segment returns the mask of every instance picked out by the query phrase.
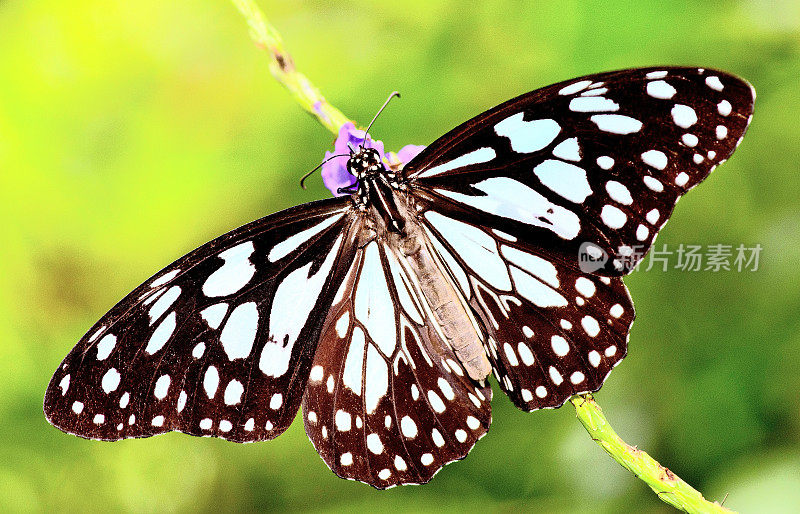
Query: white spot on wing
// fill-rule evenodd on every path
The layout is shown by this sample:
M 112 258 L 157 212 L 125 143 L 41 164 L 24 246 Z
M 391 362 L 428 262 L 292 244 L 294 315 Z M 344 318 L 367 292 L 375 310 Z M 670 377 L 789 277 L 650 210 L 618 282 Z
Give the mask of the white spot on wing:
M 568 354 L 570 349 L 569 345 L 566 340 L 562 337 L 558 335 L 551 336 L 551 345 L 553 350 L 556 355 L 562 357 Z
M 193 348 L 192 355 L 195 359 L 197 359 L 201 358 L 205 351 L 205 343 L 201 342 L 200 342 Z
M 300 246 L 324 230 L 332 225 L 342 217 L 344 213 L 331 216 L 318 224 L 293 235 L 272 247 L 268 255 L 268 261 L 273 262 L 279 260 L 295 250 Z
M 206 393 L 209 399 L 213 399 L 215 395 L 218 388 L 219 382 L 219 374 L 215 366 L 209 366 L 204 375 L 203 382 L 203 386 Z
M 343 313 L 337 321 L 335 325 L 335 329 L 337 334 L 340 338 L 345 338 L 348 332 L 350 321 L 350 315 L 348 310 Z
M 587 315 L 582 318 L 581 324 L 587 334 L 591 337 L 595 337 L 599 334 L 600 330 L 599 325 L 596 319 L 592 317 Z
M 481 196 L 473 196 L 442 190 L 437 190 L 442 194 L 472 207 L 500 216 L 536 226 L 547 228 L 563 239 L 571 240 L 575 238 L 580 230 L 580 222 L 578 216 L 572 211 L 550 202 L 546 197 L 524 184 L 506 177 L 493 177 L 472 185 L 487 194 Z
M 705 81 L 708 87 L 717 91 L 723 91 L 724 87 L 718 76 L 708 76 Z
M 432 390 L 428 390 L 428 399 L 434 411 L 438 413 L 443 413 L 446 409 L 444 404 L 440 397 Z
M 499 255 L 496 242 L 493 238 L 478 228 L 463 222 L 455 220 L 433 211 L 428 211 L 424 215 L 432 225 L 443 236 L 470 268 L 488 283 L 497 289 L 507 291 L 511 289 L 511 284 L 506 267 Z M 395 329 L 393 322 L 388 329 L 394 338 Z
M 252 279 L 256 270 L 249 258 L 254 251 L 253 241 L 248 241 L 223 251 L 217 256 L 224 261 L 224 265 L 210 275 L 203 285 L 202 290 L 207 297 L 216 297 L 230 295 L 240 290 Z
M 217 329 L 220 325 L 228 309 L 228 303 L 219 303 L 208 307 L 201 311 L 201 317 L 206 321 L 210 328 Z
M 587 97 L 577 97 L 572 99 L 569 104 L 569 109 L 574 112 L 614 112 L 619 110 L 619 105 L 612 100 L 604 97 L 594 96 Z
M 697 136 L 688 132 L 681 137 L 683 143 L 687 146 L 691 148 L 696 146 L 699 142 L 699 140 Z
M 528 345 L 522 342 L 518 342 L 517 349 L 519 354 L 522 361 L 526 366 L 530 366 L 534 364 L 535 360 L 533 355 Z
M 421 325 L 424 324 L 423 318 L 419 310 L 411 297 L 410 293 L 413 289 L 411 287 L 411 283 L 397 261 L 393 253 L 388 250 L 385 254 L 387 258 L 392 276 L 392 280 L 403 310 L 408 314 L 408 316 Z
M 649 150 L 641 154 L 642 161 L 650 166 L 659 170 L 663 170 L 667 166 L 668 162 L 667 156 L 663 152 L 656 150 Z
M 549 159 L 534 167 L 534 172 L 543 184 L 556 193 L 570 201 L 576 203 L 582 203 L 592 192 L 587 179 L 586 171 L 582 168 L 578 166 L 557 160 Z
M 338 409 L 335 414 L 335 423 L 337 430 L 342 432 L 346 432 L 350 430 L 352 425 L 352 419 L 351 414 L 341 409 Z
M 588 298 L 592 297 L 596 291 L 596 286 L 592 281 L 585 277 L 579 277 L 575 283 L 576 290 L 582 295 Z
M 682 128 L 689 128 L 697 122 L 698 118 L 694 109 L 686 105 L 680 104 L 676 104 L 671 111 L 671 115 L 675 124 Z
M 228 384 L 225 390 L 224 395 L 224 401 L 226 405 L 235 405 L 240 403 L 244 390 L 242 383 L 235 379 L 232 379 Z
M 565 96 L 577 93 L 587 88 L 592 82 L 591 80 L 583 80 L 571 84 L 564 87 L 559 91 L 559 95 Z
M 362 375 L 364 356 L 365 337 L 361 328 L 356 325 L 353 329 L 345 362 L 344 369 L 342 376 L 342 383 L 357 395 L 361 396 L 362 386 Z
M 647 93 L 651 97 L 659 99 L 671 99 L 676 93 L 676 89 L 665 81 L 661 80 L 656 80 L 648 83 L 646 87 Z
M 419 174 L 419 177 L 426 177 L 439 174 L 471 165 L 490 161 L 496 157 L 496 152 L 491 148 L 485 147 L 473 151 L 447 162 L 428 169 Z
M 367 349 L 364 395 L 365 395 L 364 401 L 367 414 L 372 414 L 376 409 L 380 401 L 386 394 L 388 390 L 389 374 L 388 364 L 372 344 Z
M 64 396 L 68 390 L 70 382 L 70 374 L 66 374 L 59 383 L 59 388 L 61 388 L 62 392 L 62 396 Z
M 531 153 L 542 149 L 549 145 L 556 137 L 562 128 L 552 119 L 540 119 L 527 121 L 523 121 L 524 113 L 519 112 L 503 120 L 495 125 L 495 131 L 499 136 L 508 137 L 513 151 L 520 153 Z
M 118 371 L 114 368 L 110 368 L 103 376 L 101 380 L 101 384 L 103 391 L 107 394 L 116 390 L 121 380 L 121 376 Z
M 566 160 L 577 162 L 581 159 L 579 146 L 577 138 L 573 137 L 565 140 L 558 144 L 552 151 L 553 156 Z
M 644 184 L 650 189 L 656 192 L 660 192 L 664 190 L 663 185 L 660 181 L 655 178 L 651 176 L 644 176 L 643 179 Z
M 614 159 L 608 156 L 599 156 L 596 161 L 599 167 L 605 170 L 611 169 L 614 164 Z
M 416 424 L 410 417 L 406 415 L 401 420 L 401 431 L 403 435 L 407 438 L 413 439 L 417 434 L 417 428 Z M 436 439 L 434 436 L 434 442 Z
M 148 312 L 150 319 L 150 326 L 163 315 L 164 312 L 171 307 L 173 303 L 177 300 L 181 293 L 181 288 L 177 286 L 173 286 L 166 291 L 151 307 Z
M 511 366 L 518 366 L 519 362 L 515 353 L 510 343 L 505 342 L 503 346 L 506 359 Z
M 590 117 L 591 121 L 597 125 L 600 130 L 611 133 L 624 135 L 638 132 L 642 127 L 642 123 L 634 118 L 628 116 L 615 114 L 599 114 Z
M 627 217 L 623 211 L 612 205 L 605 205 L 601 212 L 601 220 L 609 227 L 615 229 L 621 228 L 627 222 Z
M 557 277 L 557 271 L 554 265 L 549 261 L 537 256 L 506 245 L 501 245 L 501 251 L 503 256 L 511 262 L 540 280 L 555 288 L 559 287 L 559 281 Z
M 116 344 L 117 340 L 116 335 L 108 334 L 99 341 L 97 345 L 97 360 L 103 360 L 107 358 L 113 350 Z
M 311 370 L 309 376 L 309 380 L 316 382 L 320 382 L 324 375 L 324 371 L 322 365 L 315 365 Z
M 630 205 L 634 202 L 628 188 L 619 182 L 615 181 L 608 181 L 606 184 L 606 190 L 610 198 L 616 202 L 625 205 Z
M 557 386 L 561 384 L 563 382 L 563 378 L 562 376 L 555 367 L 551 366 L 550 366 L 548 371 L 552 382 Z
M 236 307 L 231 313 L 220 335 L 220 341 L 229 360 L 244 359 L 250 355 L 257 331 L 259 315 L 255 302 L 247 302 Z
M 342 239 L 340 235 L 322 264 L 314 275 L 308 276 L 313 263 L 310 262 L 290 273 L 279 285 L 274 296 L 270 316 L 270 332 L 269 339 L 263 348 L 259 362 L 259 367 L 264 374 L 275 377 L 282 376 L 288 369 L 291 353 L 299 333 L 306 324 L 308 317 L 316 302 L 336 258 Z
M 394 307 L 389 291 L 377 243 L 373 241 L 367 245 L 364 254 L 362 268 L 355 295 L 354 310 L 355 317 L 363 324 L 370 337 L 385 355 L 392 355 L 396 345 L 396 315 Z
M 156 382 L 154 390 L 154 395 L 157 399 L 161 400 L 166 397 L 168 392 L 171 379 L 169 375 L 165 374 L 160 377 Z
M 371 433 L 366 437 L 367 445 L 368 449 L 374 454 L 378 455 L 384 452 L 384 447 L 381 440 L 379 435 L 375 433 Z
M 151 289 L 152 288 L 158 287 L 167 283 L 177 276 L 177 274 L 182 270 L 176 269 L 169 272 L 154 280 L 150 285 Z
M 176 327 L 176 313 L 173 311 L 159 324 L 153 332 L 149 340 L 145 349 L 145 352 L 151 355 L 160 350 L 166 343 L 172 335 Z

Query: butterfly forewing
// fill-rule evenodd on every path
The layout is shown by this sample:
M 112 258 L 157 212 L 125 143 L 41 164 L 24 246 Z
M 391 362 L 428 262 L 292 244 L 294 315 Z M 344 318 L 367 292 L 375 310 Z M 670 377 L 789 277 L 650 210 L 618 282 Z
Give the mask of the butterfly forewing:
M 428 315 L 430 308 L 411 276 L 404 270 L 399 257 L 386 245 L 373 241 L 360 250 L 328 314 L 310 376 L 303 403 L 306 430 L 315 447 L 331 469 L 339 476 L 358 480 L 380 488 L 406 483 L 426 483 L 444 464 L 464 457 L 479 438 L 485 434 L 491 421 L 491 387 L 470 380 L 458 359 L 441 336 Z
M 743 136 L 753 111 L 754 92 L 747 82 L 722 72 L 693 68 L 647 68 L 605 73 L 566 81 L 515 98 L 463 124 L 432 144 L 404 168 L 418 194 L 426 193 L 437 200 L 436 211 L 452 210 L 471 223 L 488 225 L 550 250 L 554 257 L 574 266 L 581 244 L 595 245 L 609 257 L 598 273 L 616 275 L 630 272 L 646 253 L 680 196 L 707 176 L 718 165 L 730 156 Z
M 254 441 L 274 438 L 288 427 L 298 409 L 323 319 L 311 312 L 325 311 L 333 297 L 338 269 L 352 257 L 352 243 L 345 240 L 353 212 L 348 200 L 338 198 L 296 208 L 255 221 L 204 245 L 170 265 L 123 299 L 86 334 L 63 362 L 51 380 L 45 398 L 45 412 L 50 422 L 63 430 L 83 437 L 107 440 L 149 436 L 177 429 L 195 435 L 212 435 L 236 441 Z

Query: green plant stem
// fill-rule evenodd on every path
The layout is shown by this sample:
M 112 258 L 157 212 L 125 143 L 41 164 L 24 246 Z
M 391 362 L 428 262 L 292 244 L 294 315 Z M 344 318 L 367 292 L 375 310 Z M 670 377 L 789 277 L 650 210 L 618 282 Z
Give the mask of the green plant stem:
M 646 453 L 626 444 L 611 427 L 591 394 L 572 397 L 570 401 L 575 407 L 578 418 L 594 440 L 620 464 L 646 483 L 656 492 L 661 500 L 679 509 L 692 513 L 728 513 L 733 512 L 718 504 L 705 500 L 702 495 L 673 473 L 659 464 Z M 328 130 L 337 135 L 341 126 L 350 121 L 343 113 L 328 103 L 317 88 L 303 74 L 298 72 L 291 57 L 285 49 L 280 35 L 267 21 L 262 12 L 252 0 L 231 0 L 246 19 L 253 39 L 257 45 L 269 51 L 271 58 L 270 69 L 275 78 L 289 90 L 293 98 L 307 111 L 316 117 Z
M 274 77 L 287 88 L 294 99 L 308 112 L 317 118 L 319 122 L 334 134 L 338 136 L 339 128 L 350 120 L 340 111 L 328 103 L 319 91 L 306 76 L 298 72 L 291 56 L 285 49 L 281 36 L 269 23 L 261 10 L 252 0 L 231 0 L 245 18 L 249 26 L 251 36 L 258 46 L 268 51 L 271 57 L 270 70 Z
M 678 509 L 691 513 L 728 513 L 733 512 L 716 502 L 709 502 L 696 490 L 669 470 L 661 465 L 645 452 L 627 444 L 616 434 L 591 394 L 572 396 L 570 400 L 576 410 L 577 417 L 595 442 L 599 445 L 621 465 L 647 484 L 658 495 L 660 499 Z

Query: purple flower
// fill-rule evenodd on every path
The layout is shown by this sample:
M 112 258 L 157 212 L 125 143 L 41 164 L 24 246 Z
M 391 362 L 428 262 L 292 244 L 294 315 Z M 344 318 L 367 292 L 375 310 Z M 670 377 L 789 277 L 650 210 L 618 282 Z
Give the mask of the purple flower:
M 336 196 L 346 195 L 338 193 L 338 189 L 353 185 L 357 182 L 356 178 L 347 171 L 346 164 L 350 154 L 350 148 L 357 150 L 360 145 L 376 149 L 385 165 L 394 169 L 399 169 L 426 147 L 415 145 L 407 145 L 394 155 L 393 151 L 385 154 L 383 142 L 374 140 L 370 137 L 365 143 L 364 138 L 366 133 L 362 130 L 356 129 L 353 123 L 349 122 L 341 126 L 334 147 L 334 152 L 325 152 L 325 160 L 335 155 L 341 155 L 323 164 L 321 173 L 324 185 Z

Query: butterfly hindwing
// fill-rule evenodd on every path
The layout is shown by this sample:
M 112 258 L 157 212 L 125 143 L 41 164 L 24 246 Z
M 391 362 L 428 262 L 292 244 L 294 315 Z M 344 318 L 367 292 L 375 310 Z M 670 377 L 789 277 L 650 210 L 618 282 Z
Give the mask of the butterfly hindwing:
M 426 300 L 391 249 L 383 243 L 372 241 L 360 250 L 339 290 L 326 320 L 303 402 L 306 431 L 317 450 L 331 469 L 339 476 L 362 481 L 381 489 L 402 483 L 426 483 L 443 465 L 466 456 L 477 440 L 487 432 L 491 419 L 491 387 L 470 380 L 458 359 L 432 323 Z
M 174 430 L 196 435 L 212 435 L 240 442 L 270 439 L 287 429 L 298 409 L 324 316 L 334 294 L 338 268 L 354 254 L 344 228 L 352 221 L 352 207 L 346 199 L 334 199 L 287 210 L 251 223 L 211 241 L 165 268 L 117 304 L 76 345 L 53 376 L 45 397 L 45 413 L 51 423 L 65 431 L 87 438 L 107 440 L 149 436 Z
M 621 279 L 582 273 L 577 269 L 563 265 L 543 248 L 521 242 L 511 235 L 489 230 L 430 211 L 426 215 L 428 234 L 459 287 L 480 319 L 488 336 L 485 347 L 498 383 L 519 408 L 529 411 L 560 406 L 572 395 L 599 389 L 612 368 L 622 360 L 627 350 L 627 335 L 634 318 L 633 304 Z
M 552 85 L 515 98 L 472 119 L 434 142 L 404 168 L 415 192 L 437 199 L 436 211 L 459 209 L 475 224 L 486 224 L 553 251 L 555 258 L 572 263 L 585 242 L 607 253 L 606 266 L 596 271 L 612 276 L 630 272 L 645 254 L 681 196 L 732 154 L 745 132 L 753 111 L 754 93 L 751 85 L 726 73 L 703 69 L 666 67 L 628 70 L 597 74 Z

